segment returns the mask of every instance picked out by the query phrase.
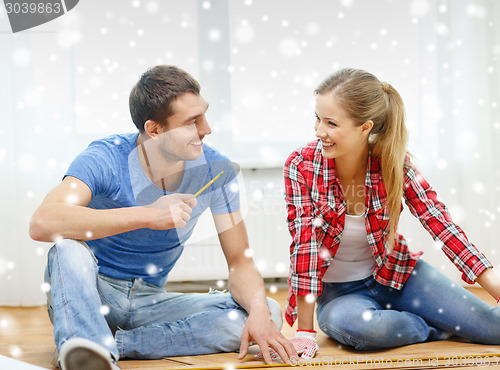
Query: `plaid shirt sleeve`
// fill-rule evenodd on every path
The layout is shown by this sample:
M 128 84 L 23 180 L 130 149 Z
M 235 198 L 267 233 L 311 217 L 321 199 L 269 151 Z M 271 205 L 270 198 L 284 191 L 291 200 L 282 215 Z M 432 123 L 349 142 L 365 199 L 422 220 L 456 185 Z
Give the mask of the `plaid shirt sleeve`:
M 412 164 L 408 156 L 405 167 L 405 174 L 404 195 L 405 201 L 411 212 L 422 224 L 445 254 L 456 266 L 462 273 L 462 279 L 469 284 L 473 284 L 477 277 L 486 269 L 493 267 L 487 259 L 467 238 L 465 234 L 458 225 L 453 222 L 444 204 L 437 199 L 437 195 L 424 178 Z
M 292 242 L 290 246 L 290 274 L 289 278 L 290 282 L 291 293 L 298 295 L 304 296 L 308 294 L 313 294 L 317 295 L 321 294 L 321 280 L 317 273 L 320 271 L 321 262 L 319 254 L 319 246 L 312 226 L 313 212 L 313 204 L 310 195 L 310 191 L 305 176 L 309 176 L 304 169 L 305 165 L 304 160 L 300 154 L 294 153 L 286 162 L 284 167 L 285 189 L 285 196 L 288 212 L 287 218 L 289 231 L 292 237 Z
M 319 252 L 319 244 L 312 224 L 313 220 L 313 204 L 310 193 L 310 185 L 314 176 L 312 167 L 315 165 L 309 160 L 305 160 L 300 153 L 294 152 L 287 160 L 284 165 L 285 197 L 288 213 L 287 218 L 289 231 L 292 237 L 290 248 L 290 257 L 289 288 L 285 318 L 291 327 L 297 318 L 296 301 L 296 295 L 304 296 L 309 294 L 320 295 L 322 291 L 321 279 L 319 274 L 322 261 Z

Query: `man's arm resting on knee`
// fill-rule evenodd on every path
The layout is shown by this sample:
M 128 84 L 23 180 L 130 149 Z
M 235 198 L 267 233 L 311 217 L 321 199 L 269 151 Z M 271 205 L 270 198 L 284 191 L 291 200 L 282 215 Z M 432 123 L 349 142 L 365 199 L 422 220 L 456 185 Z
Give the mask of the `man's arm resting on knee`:
M 87 207 L 92 198 L 92 193 L 89 187 L 83 182 L 75 177 L 67 176 L 60 184 L 50 191 L 33 215 L 30 224 L 30 235 L 34 240 L 48 242 L 55 241 L 60 238 L 67 238 L 79 240 L 85 240 L 96 239 L 129 231 L 141 228 L 162 229 L 168 229 L 176 227 L 184 227 L 189 218 L 192 208 L 196 204 L 196 200 L 192 195 L 182 194 L 174 194 L 162 197 L 150 206 L 127 207 L 111 209 L 94 209 Z
M 250 341 L 255 341 L 259 346 L 266 362 L 271 365 L 272 361 L 268 348 L 273 348 L 285 362 L 290 362 L 290 356 L 298 356 L 293 346 L 281 333 L 272 320 L 271 313 L 267 304 L 263 280 L 250 255 L 247 232 L 240 210 L 229 214 L 213 215 L 223 251 L 227 261 L 229 272 L 229 289 L 235 301 L 247 311 L 249 316 L 242 334 L 240 352 L 240 359 L 246 355 Z

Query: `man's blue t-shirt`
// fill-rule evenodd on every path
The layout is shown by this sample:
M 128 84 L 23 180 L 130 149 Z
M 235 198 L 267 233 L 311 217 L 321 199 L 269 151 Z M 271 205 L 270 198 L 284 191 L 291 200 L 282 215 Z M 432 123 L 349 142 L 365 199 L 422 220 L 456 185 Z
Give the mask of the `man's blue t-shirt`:
M 239 194 L 234 165 L 224 156 L 204 143 L 203 153 L 197 160 L 186 161 L 182 183 L 174 193 L 194 194 L 224 169 L 225 173 L 199 196 L 187 225 L 183 228 L 165 230 L 139 229 L 87 242 L 98 260 L 99 272 L 112 277 L 121 279 L 140 278 L 159 287 L 165 285 L 168 274 L 181 254 L 186 241 L 190 236 L 199 217 L 206 208 L 210 207 L 212 213 L 219 214 L 233 212 L 239 209 Z M 137 145 L 138 133 L 110 136 L 93 142 L 72 162 L 65 176 L 72 176 L 84 182 L 92 191 L 92 199 L 88 206 L 95 209 L 109 209 L 149 205 L 165 194 L 169 194 L 152 184 L 144 172 L 139 161 Z

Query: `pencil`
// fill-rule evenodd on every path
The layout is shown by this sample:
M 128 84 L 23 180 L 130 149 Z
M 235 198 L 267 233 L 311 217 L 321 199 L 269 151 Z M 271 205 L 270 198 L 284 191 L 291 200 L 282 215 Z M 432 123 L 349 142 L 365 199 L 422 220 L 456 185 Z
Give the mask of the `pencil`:
M 222 171 L 210 181 L 197 192 L 194 194 L 194 198 L 195 197 L 199 196 L 202 192 L 212 184 L 223 174 L 224 174 L 224 171 Z

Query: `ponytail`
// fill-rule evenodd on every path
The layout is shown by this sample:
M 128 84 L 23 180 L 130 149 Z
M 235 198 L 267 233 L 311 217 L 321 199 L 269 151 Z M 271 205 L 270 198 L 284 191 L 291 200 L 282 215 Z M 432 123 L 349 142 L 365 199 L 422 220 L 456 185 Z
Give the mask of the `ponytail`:
M 385 120 L 383 122 L 378 133 L 374 133 L 371 137 L 371 142 L 372 154 L 381 158 L 382 175 L 387 193 L 387 204 L 389 212 L 389 225 L 390 229 L 389 240 L 389 249 L 393 247 L 401 210 L 401 202 L 403 195 L 404 174 L 403 170 L 407 151 L 406 147 L 407 139 L 407 132 L 405 124 L 405 114 L 403 101 L 399 93 L 390 85 L 385 82 L 382 82 L 383 91 L 385 95 L 387 107 Z
M 404 165 L 407 152 L 406 146 L 407 142 L 407 132 L 405 124 L 405 113 L 403 101 L 398 92 L 390 85 L 377 79 L 374 75 L 362 70 L 345 68 L 330 76 L 321 83 L 315 91 L 316 94 L 332 93 L 350 115 L 358 126 L 370 120 L 374 123 L 370 136 L 370 147 L 372 155 L 380 158 L 382 173 L 387 195 L 387 205 L 389 213 L 389 251 L 393 248 L 401 210 L 401 203 L 403 195 L 404 173 Z

